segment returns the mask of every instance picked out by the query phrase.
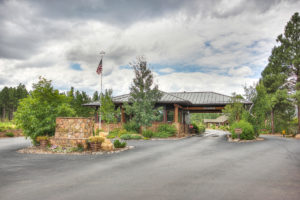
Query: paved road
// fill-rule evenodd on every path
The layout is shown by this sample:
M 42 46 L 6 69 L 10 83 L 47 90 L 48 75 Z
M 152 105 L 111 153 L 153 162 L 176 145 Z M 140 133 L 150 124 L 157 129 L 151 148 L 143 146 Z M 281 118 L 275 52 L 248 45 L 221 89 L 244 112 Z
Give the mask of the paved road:
M 226 199 L 230 200 L 239 199 L 262 199 L 267 200 L 300 199 L 300 140 L 286 139 L 268 136 L 264 141 L 249 143 L 227 143 L 224 136 L 215 137 L 207 135 L 203 137 L 195 137 L 174 141 L 131 141 L 130 145 L 136 145 L 135 149 L 117 154 L 90 156 L 40 155 L 18 154 L 14 151 L 29 144 L 23 138 L 0 139 L 0 200 L 47 199 L 51 200 L 84 199 L 128 199 L 132 200 L 139 199 L 147 200 L 166 199 L 178 200 L 189 199 Z

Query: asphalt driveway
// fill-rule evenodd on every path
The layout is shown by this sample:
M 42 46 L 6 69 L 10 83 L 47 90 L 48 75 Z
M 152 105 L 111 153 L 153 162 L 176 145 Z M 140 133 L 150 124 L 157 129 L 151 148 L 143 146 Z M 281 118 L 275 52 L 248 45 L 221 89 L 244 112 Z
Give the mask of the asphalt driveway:
M 30 144 L 22 138 L 0 139 L 0 200 L 39 199 L 59 200 L 73 199 L 108 199 L 112 200 L 116 199 L 152 199 L 170 199 L 174 200 L 193 199 L 262 199 L 266 200 L 287 199 L 300 199 L 300 140 L 288 139 L 269 136 L 263 141 L 247 143 L 227 143 L 223 134 L 207 134 L 202 137 L 195 137 L 174 141 L 131 141 L 129 145 L 135 145 L 135 149 L 115 154 L 77 156 L 79 155 L 42 155 L 20 154 L 15 151 Z

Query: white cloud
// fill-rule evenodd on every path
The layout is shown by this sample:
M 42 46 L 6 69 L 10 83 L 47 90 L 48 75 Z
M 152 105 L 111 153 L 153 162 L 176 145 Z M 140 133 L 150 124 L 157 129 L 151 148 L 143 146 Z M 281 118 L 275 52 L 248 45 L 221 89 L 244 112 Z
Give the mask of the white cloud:
M 170 68 L 164 68 L 158 71 L 161 71 L 159 72 L 165 73 L 169 73 L 174 72 L 174 69 Z
M 253 75 L 253 73 L 251 69 L 252 68 L 246 67 L 248 66 L 243 66 L 241 67 L 235 68 L 231 68 L 228 73 L 229 75 L 237 77 L 247 77 Z
M 162 76 L 157 77 L 159 86 L 161 90 L 170 92 L 197 91 L 211 91 L 218 92 L 224 94 L 230 95 L 234 92 L 238 93 L 243 94 L 243 87 L 246 83 L 246 85 L 252 85 L 253 83 L 258 81 L 258 79 L 254 78 L 234 77 L 230 77 L 222 75 L 214 74 L 209 74 L 199 72 L 195 73 L 174 73 Z
M 49 17 L 49 13 L 45 17 L 36 5 L 33 10 L 26 4 L 30 12 L 19 13 L 15 16 L 4 10 L 20 9 L 20 4 L 12 3 L 8 5 L 9 9 L 0 5 L 5 26 L 0 27 L 0 45 L 9 43 L 12 55 L 7 56 L 8 52 L 2 53 L 0 48 L 0 89 L 5 86 L 16 86 L 20 82 L 25 83 L 29 89 L 40 74 L 52 80 L 55 86 L 62 89 L 67 89 L 73 86 L 77 89 L 84 90 L 90 93 L 100 89 L 99 78 L 95 72 L 100 58 L 99 52 L 103 49 L 106 53 L 103 62 L 103 82 L 104 88 L 112 88 L 115 94 L 127 93 L 132 80 L 133 74 L 132 70 L 119 68 L 126 65 L 138 55 L 145 55 L 151 64 L 158 64 L 167 68 L 154 69 L 167 74 L 161 75 L 155 73 L 155 77 L 161 88 L 166 91 L 195 91 L 210 90 L 228 94 L 241 91 L 244 84 L 257 81 L 258 77 L 248 78 L 253 75 L 259 74 L 266 64 L 277 35 L 283 32 L 285 25 L 295 11 L 299 11 L 300 3 L 281 2 L 273 5 L 263 5 L 259 8 L 270 8 L 263 10 L 255 11 L 258 5 L 237 0 L 234 4 L 223 1 L 219 4 L 211 5 L 205 2 L 186 5 L 177 11 L 160 14 L 155 17 L 148 16 L 139 20 L 127 19 L 126 24 L 109 22 L 121 19 L 101 18 L 77 18 L 65 16 Z M 84 71 L 77 71 L 70 69 L 70 63 L 79 63 Z M 182 66 L 186 69 L 185 73 L 179 73 L 177 68 L 171 66 Z M 197 11 L 193 9 L 197 5 L 208 6 Z M 14 52 L 20 54 L 13 59 Z M 211 15 L 203 15 L 207 12 L 211 12 Z M 116 17 L 110 13 L 110 17 Z

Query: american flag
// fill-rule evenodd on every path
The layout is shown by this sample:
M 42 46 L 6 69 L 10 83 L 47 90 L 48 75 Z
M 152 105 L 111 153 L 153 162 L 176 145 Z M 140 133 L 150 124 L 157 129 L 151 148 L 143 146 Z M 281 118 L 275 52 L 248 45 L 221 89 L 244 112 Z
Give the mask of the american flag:
M 101 60 L 96 71 L 99 76 L 102 72 L 102 58 Z

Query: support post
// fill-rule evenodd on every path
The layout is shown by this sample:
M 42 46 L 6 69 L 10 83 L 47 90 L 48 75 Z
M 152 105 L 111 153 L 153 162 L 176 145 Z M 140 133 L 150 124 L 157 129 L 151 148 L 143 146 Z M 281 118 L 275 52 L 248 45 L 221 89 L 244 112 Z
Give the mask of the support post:
M 177 123 L 178 123 L 178 105 L 176 104 L 174 104 L 174 122 Z
M 122 105 L 121 107 L 121 123 L 125 123 L 126 119 L 125 121 L 125 111 Z

